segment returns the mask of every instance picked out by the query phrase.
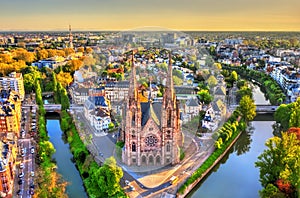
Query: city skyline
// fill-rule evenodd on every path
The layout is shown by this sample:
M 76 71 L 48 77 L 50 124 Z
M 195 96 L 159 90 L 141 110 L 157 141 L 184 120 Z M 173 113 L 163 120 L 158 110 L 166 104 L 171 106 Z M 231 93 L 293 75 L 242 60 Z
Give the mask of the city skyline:
M 67 30 L 70 23 L 73 30 L 124 30 L 133 29 L 146 26 L 167 28 L 179 30 L 206 31 L 300 31 L 300 14 L 297 10 L 300 6 L 300 2 L 296 0 L 289 0 L 289 3 L 284 4 L 279 0 L 266 0 L 262 2 L 257 0 L 248 1 L 234 0 L 226 0 L 218 2 L 213 2 L 206 0 L 201 0 L 197 1 L 191 0 L 184 1 L 175 0 L 153 1 L 123 0 L 90 0 L 86 1 L 72 0 L 57 1 L 59 0 L 46 1 L 28 0 L 29 1 L 14 0 L 1 2 L 0 13 L 1 20 L 0 27 L 0 31 L 14 31 L 39 30 L 44 31 Z

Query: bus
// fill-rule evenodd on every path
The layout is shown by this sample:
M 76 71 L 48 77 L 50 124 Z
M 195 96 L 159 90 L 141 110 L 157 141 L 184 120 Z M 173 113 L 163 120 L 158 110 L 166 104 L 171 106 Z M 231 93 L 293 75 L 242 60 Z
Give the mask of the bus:
M 174 176 L 172 176 L 169 181 L 171 185 L 175 184 L 178 180 L 178 177 Z

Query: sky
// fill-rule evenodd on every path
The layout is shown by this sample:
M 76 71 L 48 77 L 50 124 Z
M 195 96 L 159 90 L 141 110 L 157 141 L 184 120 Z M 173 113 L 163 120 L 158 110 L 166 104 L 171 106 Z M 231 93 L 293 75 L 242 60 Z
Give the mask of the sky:
M 149 26 L 155 26 L 177 30 L 238 31 L 300 31 L 300 0 L 192 0 L 88 0 L 0 0 L 0 31 L 19 30 L 67 30 L 70 23 L 73 30 L 127 30 Z

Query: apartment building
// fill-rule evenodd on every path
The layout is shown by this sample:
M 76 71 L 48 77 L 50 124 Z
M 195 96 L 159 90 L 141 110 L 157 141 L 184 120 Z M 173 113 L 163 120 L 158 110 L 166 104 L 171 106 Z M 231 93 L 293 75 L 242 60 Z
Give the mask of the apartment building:
M 21 101 L 23 101 L 25 95 L 25 91 L 23 82 L 23 78 L 22 73 L 11 72 L 7 77 L 0 77 L 0 90 L 8 90 L 10 89 L 15 91 L 18 92 L 20 97 Z

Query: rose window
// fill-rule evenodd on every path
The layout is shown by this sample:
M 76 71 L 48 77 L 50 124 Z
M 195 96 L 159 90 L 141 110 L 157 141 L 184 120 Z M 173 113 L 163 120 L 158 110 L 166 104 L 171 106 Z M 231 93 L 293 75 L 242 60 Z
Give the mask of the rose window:
M 158 141 L 158 139 L 153 135 L 149 135 L 151 136 L 146 137 L 145 142 L 147 146 L 154 147 Z

